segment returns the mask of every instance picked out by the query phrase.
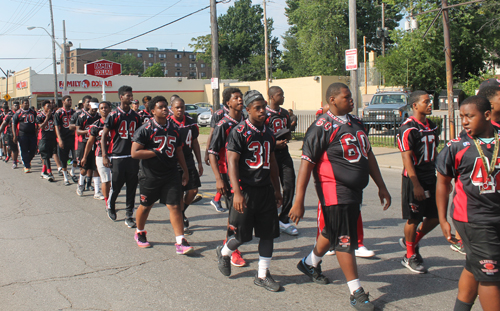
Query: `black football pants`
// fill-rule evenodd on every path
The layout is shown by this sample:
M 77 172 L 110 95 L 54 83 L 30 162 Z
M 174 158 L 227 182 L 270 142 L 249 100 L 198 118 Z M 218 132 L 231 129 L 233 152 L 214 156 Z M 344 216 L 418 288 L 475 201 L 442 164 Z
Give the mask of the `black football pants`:
M 284 151 L 276 151 L 275 154 L 279 170 L 279 174 L 280 182 L 282 187 L 283 195 L 283 206 L 281 212 L 279 216 L 279 220 L 284 223 L 289 223 L 289 217 L 288 215 L 291 209 L 293 203 L 293 199 L 295 190 L 295 174 L 294 170 L 293 161 L 287 149 Z
M 22 135 L 24 136 L 19 136 L 18 139 L 19 144 L 21 153 L 21 157 L 25 168 L 31 168 L 31 162 L 35 155 L 37 150 L 37 139 L 36 135 Z
M 112 167 L 111 168 L 111 187 L 109 203 L 109 208 L 115 213 L 115 204 L 122 187 L 126 184 L 126 218 L 132 218 L 135 203 L 135 199 L 138 182 L 139 160 L 129 157 L 127 158 L 116 158 L 111 160 Z

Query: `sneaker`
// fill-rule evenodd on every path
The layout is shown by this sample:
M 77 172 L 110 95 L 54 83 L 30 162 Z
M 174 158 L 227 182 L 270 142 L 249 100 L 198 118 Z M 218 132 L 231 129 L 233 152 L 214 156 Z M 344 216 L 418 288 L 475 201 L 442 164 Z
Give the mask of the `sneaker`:
M 54 182 L 54 180 L 55 180 L 53 175 L 51 172 L 49 175 L 48 173 L 48 178 L 47 178 L 49 182 Z
M 369 300 L 369 293 L 365 293 L 363 288 L 361 286 L 360 288 L 356 290 L 353 294 L 354 295 L 350 295 L 350 305 L 357 310 L 364 311 L 372 311 L 374 310 L 374 306 Z
M 223 247 L 224 246 L 218 246 L 216 249 L 216 253 L 218 261 L 218 267 L 221 273 L 225 276 L 230 276 L 231 274 L 231 266 L 230 262 L 231 260 L 230 256 L 222 256 L 221 251 Z
M 325 256 L 332 256 L 336 254 L 336 251 L 333 249 L 330 250 L 325 253 Z
M 355 256 L 358 257 L 365 258 L 369 258 L 375 256 L 375 252 L 367 249 L 365 246 L 361 246 L 356 249 L 355 252 Z
M 450 247 L 453 251 L 457 252 L 463 255 L 467 255 L 466 254 L 463 244 L 461 240 L 458 240 L 460 241 L 456 244 L 451 244 Z
M 305 257 L 297 263 L 297 268 L 303 273 L 309 277 L 310 277 L 313 282 L 324 285 L 329 283 L 329 279 L 322 274 L 321 265 L 321 260 L 319 264 L 318 262 L 317 268 L 306 264 L 305 261 L 306 257 Z
M 202 195 L 198 194 L 197 194 L 191 203 L 192 204 L 194 204 L 198 202 L 203 199 Z
M 83 196 L 84 186 L 78 185 L 77 184 L 76 194 L 79 196 Z
M 225 212 L 228 211 L 224 208 L 222 206 L 220 201 L 218 202 L 212 199 L 210 203 L 215 209 L 218 212 L 223 213 L 221 212 Z
M 242 267 L 246 265 L 246 261 L 243 259 L 239 250 L 236 250 L 232 253 L 231 258 L 231 264 L 234 266 L 238 267 Z
M 420 263 L 416 257 L 416 253 L 409 258 L 407 258 L 405 254 L 402 261 L 401 260 L 401 264 L 407 268 L 412 272 L 422 274 L 427 273 L 427 269 L 423 266 L 421 262 Z
M 78 177 L 74 175 L 71 176 L 71 177 L 74 183 L 78 183 Z
M 424 261 L 421 255 L 420 256 L 419 247 L 418 243 L 415 247 L 415 249 L 416 259 L 422 264 Z M 405 237 L 399 239 L 399 243 L 402 248 L 406 250 L 406 242 Z
M 194 250 L 195 249 L 191 246 L 189 244 L 186 239 L 182 239 L 182 243 L 180 244 L 175 243 L 176 249 L 176 253 L 179 255 L 187 255 L 193 252 Z
M 58 172 L 59 176 L 63 176 L 64 175 L 62 169 L 58 169 Z
M 125 223 L 128 227 L 129 228 L 136 228 L 136 224 L 133 218 L 129 217 L 125 219 Z
M 44 179 L 48 179 L 49 178 L 49 174 L 48 174 L 44 172 L 42 172 L 40 176 L 40 178 Z
M 106 210 L 108 218 L 112 220 L 112 221 L 116 221 L 117 217 L 116 212 L 111 210 L 112 209 L 106 208 Z
M 99 193 L 94 194 L 94 199 L 100 200 L 104 200 L 105 197 L 104 196 L 101 192 L 97 192 Z
M 12 169 L 16 169 L 18 167 L 17 162 L 14 162 L 12 168 Z
M 64 181 L 64 185 L 67 186 L 71 185 L 72 184 L 68 181 L 70 180 L 65 179 Z
M 31 171 L 31 169 L 29 168 L 24 168 L 24 173 L 30 173 Z
M 6 163 L 8 163 L 10 159 L 10 156 L 6 156 L 5 160 L 3 161 Z
M 141 232 L 137 232 L 137 230 L 134 236 L 138 246 L 141 248 L 147 248 L 151 247 L 150 243 L 147 240 L 146 236 L 147 232 L 145 231 Z
M 273 279 L 268 269 L 266 275 L 266 276 L 264 279 L 258 277 L 258 275 L 255 276 L 254 283 L 255 285 L 263 287 L 268 290 L 274 292 L 278 292 L 281 288 L 280 284 Z

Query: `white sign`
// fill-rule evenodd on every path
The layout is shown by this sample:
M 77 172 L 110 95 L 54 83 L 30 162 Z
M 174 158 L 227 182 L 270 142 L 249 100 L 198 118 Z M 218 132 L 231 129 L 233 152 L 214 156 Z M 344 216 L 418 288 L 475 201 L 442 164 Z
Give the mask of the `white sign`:
M 358 66 L 357 55 L 357 49 L 350 49 L 345 51 L 345 62 L 346 70 L 357 70 Z
M 211 88 L 214 89 L 219 89 L 219 85 L 218 78 L 211 78 Z

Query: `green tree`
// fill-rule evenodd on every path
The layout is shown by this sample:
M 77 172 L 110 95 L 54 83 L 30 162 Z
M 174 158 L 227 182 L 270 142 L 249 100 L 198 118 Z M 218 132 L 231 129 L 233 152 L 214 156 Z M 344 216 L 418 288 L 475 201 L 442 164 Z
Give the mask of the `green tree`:
M 220 77 L 224 79 L 230 78 L 244 80 L 260 80 L 265 78 L 264 36 L 263 13 L 263 8 L 259 5 L 252 5 L 251 0 L 240 0 L 234 2 L 234 6 L 232 6 L 228 9 L 227 13 L 218 17 L 219 49 Z M 211 35 L 206 35 L 191 39 L 194 43 L 190 45 L 198 53 L 198 57 L 207 63 L 211 63 Z M 279 42 L 277 38 L 271 36 L 273 28 L 273 20 L 268 18 L 268 34 L 269 50 L 272 56 L 271 61 L 274 64 L 279 57 L 281 53 L 278 49 Z
M 161 66 L 160 63 L 156 63 L 146 69 L 142 75 L 144 77 L 163 77 L 165 76 L 164 71 Z
M 134 56 L 130 54 L 125 54 L 121 55 L 121 54 L 117 52 L 113 53 L 109 52 L 103 52 L 103 58 L 115 62 L 122 64 L 122 75 L 141 75 L 144 71 L 143 67 L 143 63 Z

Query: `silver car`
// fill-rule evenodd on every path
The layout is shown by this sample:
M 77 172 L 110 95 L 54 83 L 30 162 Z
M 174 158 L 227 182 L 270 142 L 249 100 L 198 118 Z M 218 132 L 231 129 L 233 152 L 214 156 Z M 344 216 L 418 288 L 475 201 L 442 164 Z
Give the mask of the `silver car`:
M 213 114 L 209 111 L 205 111 L 198 115 L 197 121 L 199 126 L 203 127 L 206 126 L 210 126 L 212 115 Z

